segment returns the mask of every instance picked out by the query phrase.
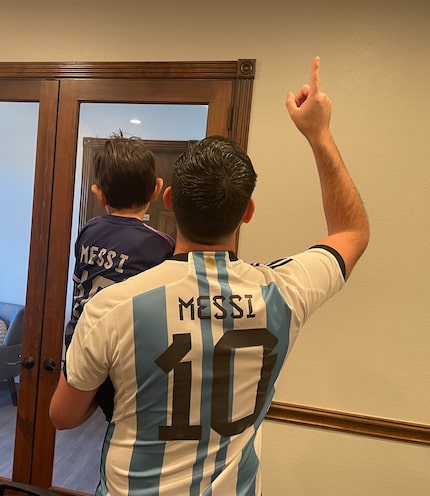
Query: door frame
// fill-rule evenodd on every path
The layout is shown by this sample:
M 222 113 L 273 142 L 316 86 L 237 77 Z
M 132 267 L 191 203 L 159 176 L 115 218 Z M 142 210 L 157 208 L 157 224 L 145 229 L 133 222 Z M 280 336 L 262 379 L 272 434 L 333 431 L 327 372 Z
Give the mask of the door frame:
M 45 110 L 39 109 L 49 123 L 47 130 L 39 125 L 37 161 L 40 169 L 46 159 L 45 171 L 36 179 L 30 254 L 27 299 L 29 310 L 25 328 L 32 331 L 24 333 L 23 356 L 33 354 L 37 365 L 30 371 L 25 370 L 22 374 L 32 376 L 21 384 L 15 448 L 13 479 L 46 487 L 51 486 L 54 456 L 55 430 L 50 422 L 47 407 L 57 382 L 61 364 L 63 333 L 57 331 L 64 328 L 71 227 L 73 208 L 73 194 L 80 102 L 136 101 L 123 93 L 118 100 L 112 100 L 110 95 L 127 87 L 132 93 L 146 91 L 147 96 L 137 102 L 146 103 L 191 103 L 208 104 L 207 134 L 221 134 L 239 143 L 243 148 L 247 149 L 253 83 L 255 75 L 255 59 L 240 59 L 233 61 L 201 62 L 90 62 L 0 63 L 0 80 L 11 80 L 18 85 L 22 82 L 39 81 L 45 93 L 56 84 L 59 97 L 51 98 Z M 49 358 L 53 360 L 58 370 L 44 370 L 42 362 Z M 43 256 L 42 263 L 36 258 L 41 252 Z M 59 489 L 60 494 L 70 494 L 65 490 Z M 47 260 L 56 260 L 53 265 Z M 42 286 L 37 276 L 42 277 Z

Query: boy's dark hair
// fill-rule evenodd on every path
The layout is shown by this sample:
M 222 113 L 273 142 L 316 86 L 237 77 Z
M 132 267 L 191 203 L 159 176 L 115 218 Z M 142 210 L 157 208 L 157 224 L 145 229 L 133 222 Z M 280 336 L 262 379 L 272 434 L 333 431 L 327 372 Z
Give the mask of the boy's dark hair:
M 172 204 L 178 226 L 183 234 L 191 241 L 204 244 L 216 244 L 236 229 L 240 223 L 256 184 L 257 177 L 250 159 L 239 145 L 221 136 L 211 136 L 193 144 L 177 159 L 173 171 L 171 184 L 172 190 Z
M 119 133 L 114 133 L 105 143 L 103 149 L 99 151 L 94 161 L 95 182 L 105 196 L 109 206 L 118 209 L 122 209 L 142 206 L 149 202 L 156 184 L 155 161 L 153 153 L 148 149 L 142 139 L 135 137 L 125 138 L 121 130 Z

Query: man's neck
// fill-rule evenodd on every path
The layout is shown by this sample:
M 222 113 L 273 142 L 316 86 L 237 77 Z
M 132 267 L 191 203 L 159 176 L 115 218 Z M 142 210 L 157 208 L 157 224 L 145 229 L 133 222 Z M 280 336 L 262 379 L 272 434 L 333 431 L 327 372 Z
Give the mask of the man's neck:
M 217 244 L 203 244 L 190 241 L 184 238 L 178 230 L 176 238 L 175 252 L 174 253 L 175 255 L 181 253 L 186 253 L 194 251 L 225 251 L 236 252 L 236 237 L 235 233 L 227 238 L 224 242 Z

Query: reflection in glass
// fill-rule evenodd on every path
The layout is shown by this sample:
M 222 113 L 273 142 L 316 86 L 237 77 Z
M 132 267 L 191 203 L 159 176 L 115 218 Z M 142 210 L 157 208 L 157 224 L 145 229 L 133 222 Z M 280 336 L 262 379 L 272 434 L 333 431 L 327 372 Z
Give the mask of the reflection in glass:
M 137 136 L 146 140 L 169 141 L 186 141 L 202 139 L 206 133 L 208 105 L 184 105 L 93 103 L 81 104 L 79 126 L 75 181 L 74 201 L 69 270 L 69 280 L 65 321 L 69 321 L 73 291 L 72 275 L 74 266 L 74 243 L 78 233 L 79 217 L 81 202 L 82 166 L 84 140 L 91 138 L 107 138 L 120 129 L 125 136 Z M 96 413 L 84 424 L 73 430 L 57 432 L 54 463 L 53 486 L 62 487 L 72 490 L 93 493 L 99 480 L 99 465 L 101 448 L 107 424 L 99 408 Z
M 5 380 L 10 366 L 2 361 L 6 351 L 2 346 L 5 327 L 12 331 L 12 320 L 15 308 L 11 305 L 5 307 L 2 303 L 25 305 L 26 295 L 34 180 L 38 116 L 38 103 L 30 102 L 0 102 L 0 231 L 2 235 L 0 241 L 0 319 L 5 320 L 5 326 L 0 321 L 0 477 L 11 478 L 14 447 L 17 408 L 14 404 L 14 390 L 19 392 L 19 376 L 15 377 L 14 381 L 10 384 Z

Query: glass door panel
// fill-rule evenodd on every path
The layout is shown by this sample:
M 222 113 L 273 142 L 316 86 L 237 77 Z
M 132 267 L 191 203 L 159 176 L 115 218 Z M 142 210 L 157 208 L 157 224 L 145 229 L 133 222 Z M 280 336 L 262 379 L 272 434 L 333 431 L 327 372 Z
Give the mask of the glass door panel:
M 0 232 L 2 233 L 0 241 L 0 415 L 0 476 L 8 478 L 12 477 L 17 412 L 17 399 L 19 392 L 21 367 L 19 363 L 21 359 L 24 320 L 20 318 L 21 310 L 25 307 L 30 240 L 37 132 L 39 106 L 37 102 L 0 102 L 0 213 Z
M 136 135 L 150 141 L 185 142 L 202 138 L 208 134 L 228 135 L 229 114 L 233 91 L 232 81 L 98 80 L 68 80 L 61 82 L 60 92 L 56 157 L 51 224 L 50 250 L 56 257 L 55 271 L 48 266 L 43 353 L 59 362 L 61 358 L 58 353 L 63 353 L 63 332 L 65 324 L 70 317 L 72 294 L 71 272 L 75 264 L 71 255 L 79 226 L 83 161 L 85 141 L 104 139 L 121 129 L 125 135 Z M 81 464 L 84 452 L 99 465 L 101 445 L 107 425 L 102 414 L 98 412 L 82 426 L 67 433 L 60 432 L 55 437 L 57 444 L 53 455 L 54 463 L 52 482 L 54 488 L 92 493 L 99 479 L 99 471 L 90 462 Z M 42 462 L 35 459 L 33 465 L 34 472 Z M 40 485 L 45 485 L 47 481 L 38 478 Z M 46 436 L 46 430 L 36 437 Z
M 202 139 L 206 134 L 208 105 L 135 104 L 82 103 L 80 107 L 79 126 L 75 175 L 74 199 L 68 283 L 65 322 L 70 318 L 73 294 L 74 242 L 78 233 L 79 224 L 84 224 L 87 219 L 82 220 L 82 201 L 93 194 L 87 189 L 91 182 L 83 178 L 85 156 L 92 156 L 112 134 L 120 131 L 126 136 L 137 136 L 147 141 L 156 158 L 157 175 L 164 176 L 165 186 L 170 184 L 169 167 L 159 167 L 165 163 L 172 165 L 177 156 L 187 147 L 189 141 Z M 102 412 L 99 408 L 94 415 L 84 424 L 72 430 L 57 432 L 56 437 L 52 486 L 93 494 L 99 481 L 99 464 L 104 436 L 108 425 Z M 92 147 L 95 150 L 88 154 L 84 150 L 88 143 L 94 143 Z M 151 214 L 148 212 L 146 222 L 151 223 Z M 172 152 L 160 154 L 166 149 Z M 152 227 L 160 228 L 159 224 Z M 100 215 L 106 213 L 101 210 Z

